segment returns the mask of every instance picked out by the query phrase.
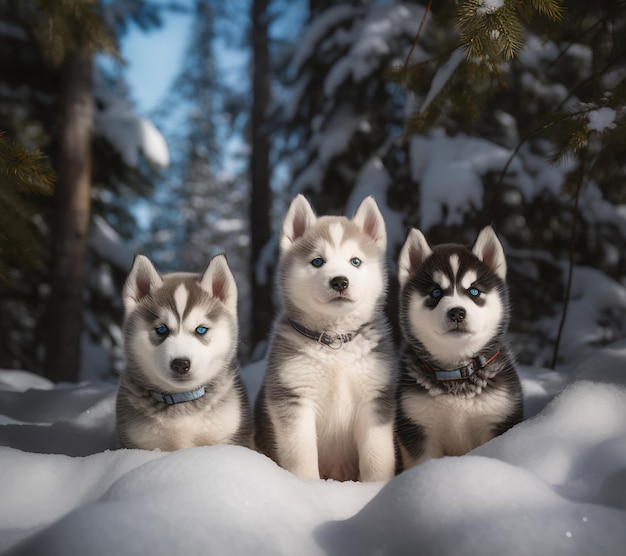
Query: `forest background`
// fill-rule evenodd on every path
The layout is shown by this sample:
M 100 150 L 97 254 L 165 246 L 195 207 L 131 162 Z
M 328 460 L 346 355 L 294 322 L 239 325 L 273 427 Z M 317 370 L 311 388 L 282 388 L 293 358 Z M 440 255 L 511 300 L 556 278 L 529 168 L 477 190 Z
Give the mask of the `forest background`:
M 475 0 L 456 2 L 209 0 L 164 3 L 150 0 L 36 0 L 21 2 L 0 0 L 0 215 L 0 368 L 22 368 L 58 381 L 113 377 L 123 368 L 121 288 L 135 251 L 149 255 L 160 270 L 202 271 L 215 253 L 226 252 L 240 288 L 243 362 L 262 358 L 277 301 L 273 285 L 278 227 L 288 201 L 302 191 L 319 213 L 351 214 L 365 194 L 374 194 L 388 224 L 390 274 L 395 275 L 395 260 L 408 226 L 420 227 L 432 242 L 453 241 L 471 243 L 482 226 L 492 223 L 505 243 L 513 304 L 512 339 L 520 362 L 542 366 L 576 361 L 588 351 L 626 335 L 626 109 L 626 2 Z M 133 24 L 146 32 L 180 9 L 191 11 L 192 23 L 178 73 L 165 99 L 148 121 L 136 115 L 117 43 Z M 239 52 L 244 63 L 230 68 L 220 56 L 226 48 Z M 392 279 L 388 309 L 393 317 L 397 289 Z

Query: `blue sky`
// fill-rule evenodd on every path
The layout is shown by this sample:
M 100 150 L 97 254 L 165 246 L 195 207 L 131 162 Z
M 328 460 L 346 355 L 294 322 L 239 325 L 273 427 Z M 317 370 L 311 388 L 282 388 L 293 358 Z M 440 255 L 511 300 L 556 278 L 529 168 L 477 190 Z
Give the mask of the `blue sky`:
M 146 116 L 155 108 L 166 93 L 169 86 L 177 71 L 186 44 L 187 32 L 191 19 L 188 14 L 168 13 L 164 20 L 163 26 L 151 32 L 145 32 L 133 26 L 121 41 L 122 55 L 127 62 L 126 79 L 131 89 L 131 96 L 140 114 Z

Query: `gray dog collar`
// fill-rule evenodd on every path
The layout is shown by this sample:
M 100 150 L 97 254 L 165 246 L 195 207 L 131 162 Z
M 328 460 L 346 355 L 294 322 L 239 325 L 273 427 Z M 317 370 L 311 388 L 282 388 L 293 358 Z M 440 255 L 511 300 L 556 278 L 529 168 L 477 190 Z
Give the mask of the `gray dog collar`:
M 155 400 L 169 405 L 173 405 L 186 402 L 193 401 L 203 396 L 207 392 L 204 386 L 198 389 L 187 392 L 173 393 L 161 393 L 154 391 L 150 391 L 151 395 Z
M 472 358 L 468 364 L 459 368 L 451 370 L 439 370 L 431 368 L 429 365 L 422 361 L 421 364 L 423 368 L 434 374 L 436 379 L 440 381 L 459 380 L 467 379 L 477 371 L 487 366 L 499 355 L 500 351 L 499 350 L 493 355 L 489 359 L 483 356 Z
M 351 341 L 356 333 L 340 334 L 341 333 L 322 331 L 324 332 L 319 332 L 313 331 L 289 319 L 289 324 L 298 332 L 302 335 L 317 342 L 327 346 L 333 349 L 340 349 L 343 345 L 343 344 Z

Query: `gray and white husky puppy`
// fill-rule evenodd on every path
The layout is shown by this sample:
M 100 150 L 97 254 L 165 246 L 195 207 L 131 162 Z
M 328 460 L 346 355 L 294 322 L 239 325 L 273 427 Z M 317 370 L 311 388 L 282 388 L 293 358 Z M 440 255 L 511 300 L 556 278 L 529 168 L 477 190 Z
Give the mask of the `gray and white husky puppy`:
M 486 227 L 479 234 L 471 249 L 459 244 L 447 244 L 431 247 L 420 230 L 411 229 L 400 252 L 398 267 L 400 289 L 400 324 L 405 344 L 397 402 L 396 432 L 404 469 L 431 458 L 464 454 L 507 430 L 522 420 L 522 388 L 516 372 L 514 360 L 506 340 L 510 309 L 506 276 L 506 261 L 501 243 L 491 227 Z
M 292 202 L 284 220 L 280 240 L 280 256 L 277 273 L 277 284 L 282 300 L 282 309 L 274 325 L 266 373 L 256 405 L 256 447 L 284 468 L 305 479 L 384 481 L 393 477 L 395 462 L 393 436 L 396 376 L 390 328 L 383 312 L 387 283 L 385 266 L 386 232 L 384 220 L 373 198 L 369 197 L 362 202 L 352 220 L 342 216 L 316 216 L 305 198 L 299 194 Z
M 228 444 L 251 445 L 252 437 L 251 413 L 246 393 L 240 378 L 237 361 L 238 335 L 237 304 L 237 287 L 224 254 L 214 257 L 203 274 L 175 273 L 160 275 L 147 257 L 137 255 L 123 290 L 125 314 L 124 335 L 126 366 L 121 376 L 116 409 L 118 442 L 121 447 L 171 451 L 201 445 Z

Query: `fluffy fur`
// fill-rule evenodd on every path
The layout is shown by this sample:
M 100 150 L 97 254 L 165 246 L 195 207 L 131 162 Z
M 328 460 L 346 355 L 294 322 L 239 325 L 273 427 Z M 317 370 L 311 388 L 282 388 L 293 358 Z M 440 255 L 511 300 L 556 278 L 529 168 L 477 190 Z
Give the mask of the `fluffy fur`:
M 506 338 L 510 311 L 506 275 L 506 263 L 502 245 L 491 227 L 486 227 L 480 233 L 471 249 L 457 243 L 431 247 L 417 228 L 410 231 L 400 253 L 398 265 L 400 288 L 400 324 L 405 344 L 397 402 L 396 431 L 404 469 L 413 466 L 427 459 L 449 455 L 462 455 L 507 430 L 522 419 L 522 390 Z M 480 357 L 485 365 L 464 378 L 450 379 L 455 373 L 444 372 L 463 368 Z
M 258 449 L 301 478 L 374 481 L 388 480 L 394 473 L 393 423 L 395 410 L 395 377 L 390 329 L 383 312 L 387 281 L 385 267 L 386 232 L 383 218 L 374 200 L 366 197 L 352 220 L 337 216 L 317 217 L 304 197 L 300 195 L 293 200 L 283 223 L 277 283 L 282 300 L 282 309 L 274 325 L 267 369 L 256 406 L 256 443 Z M 328 345 L 314 338 L 325 331 Z
M 158 449 L 169 451 L 200 445 L 229 444 L 251 445 L 252 436 L 251 410 L 239 375 L 236 355 L 238 342 L 237 291 L 235 280 L 223 255 L 214 257 L 203 274 L 174 273 L 161 276 L 147 257 L 139 255 L 135 259 L 123 291 L 125 313 L 124 330 L 126 366 L 121 378 L 117 399 L 117 433 L 120 446 L 129 448 Z M 170 394 L 193 391 L 205 387 L 205 394 L 194 400 L 170 405 L 154 398 L 153 392 Z

